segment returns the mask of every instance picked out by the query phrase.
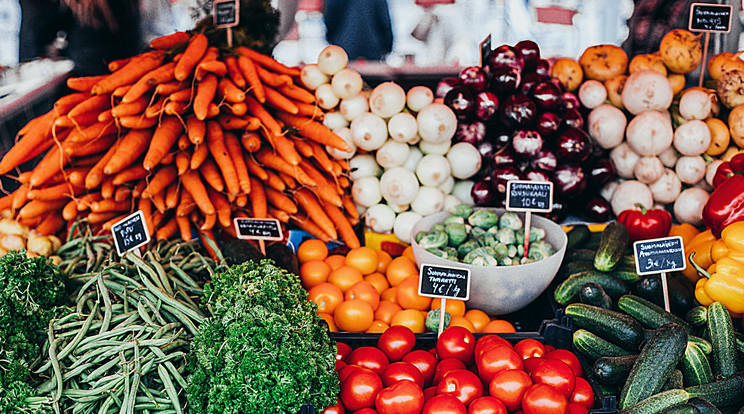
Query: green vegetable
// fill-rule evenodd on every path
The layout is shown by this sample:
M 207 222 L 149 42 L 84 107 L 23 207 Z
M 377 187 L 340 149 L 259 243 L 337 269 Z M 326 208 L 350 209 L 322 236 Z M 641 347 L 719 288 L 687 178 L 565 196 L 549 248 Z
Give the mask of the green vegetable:
M 456 222 L 451 222 L 445 225 L 445 231 L 448 237 L 448 245 L 456 247 L 463 243 L 467 238 L 467 230 L 465 224 Z
M 725 378 L 732 376 L 736 373 L 737 365 L 737 359 L 735 345 L 736 342 L 732 320 L 730 314 L 725 306 L 720 302 L 714 302 L 708 307 L 707 318 L 707 326 L 710 333 L 712 348 L 712 356 L 711 367 L 715 375 Z
M 453 216 L 462 217 L 460 218 L 466 219 L 473 213 L 473 209 L 470 205 L 464 204 L 458 204 L 449 209 L 449 213 Z
M 498 261 L 495 257 L 496 253 L 492 248 L 485 246 L 487 247 L 479 247 L 474 249 L 467 254 L 463 259 L 463 263 L 481 266 L 494 266 L 498 265 Z
M 600 244 L 596 252 L 594 259 L 594 264 L 596 269 L 602 271 L 610 271 L 619 263 L 629 242 L 629 234 L 627 228 L 622 224 L 614 220 L 608 224 L 602 233 Z
M 547 258 L 553 255 L 555 251 L 552 246 L 548 243 L 542 240 L 538 240 L 530 243 L 529 248 L 528 257 L 536 261 L 542 260 Z
M 499 225 L 499 219 L 498 215 L 495 211 L 487 209 L 478 209 L 471 214 L 468 218 L 468 223 L 474 226 L 484 229 L 488 229 L 495 226 Z
M 573 303 L 565 307 L 565 314 L 572 317 L 574 324 L 581 328 L 587 329 L 607 340 L 629 350 L 637 350 L 643 340 L 643 329 L 640 323 L 632 317 L 622 313 L 602 308 L 581 303 Z
M 545 230 L 537 227 L 531 226 L 530 229 L 530 242 L 534 242 L 543 240 L 545 238 L 546 234 Z M 524 228 L 515 231 L 516 243 L 520 244 L 524 244 Z
M 448 245 L 448 237 L 446 232 L 442 230 L 434 230 L 426 233 L 418 242 L 421 247 L 425 249 L 433 248 L 438 249 Z
M 475 248 L 479 247 L 479 245 L 477 241 L 473 239 L 469 239 L 471 240 L 466 241 L 458 246 L 457 249 L 458 256 L 461 260 L 462 259 Z
M 505 212 L 499 220 L 499 228 L 508 228 L 512 230 L 516 231 L 523 228 L 523 223 L 521 219 L 517 213 L 513 212 Z
M 465 224 L 465 218 L 459 216 L 451 215 L 446 218 L 442 223 L 446 226 L 452 223 Z
M 428 330 L 434 332 L 438 332 L 440 317 L 440 308 L 428 311 L 425 320 L 425 325 Z M 444 314 L 444 328 L 447 328 L 449 326 L 451 319 L 451 315 L 445 311 Z
M 510 228 L 506 227 L 501 227 L 498 231 L 496 235 L 496 239 L 501 243 L 506 244 L 514 244 L 516 241 L 515 231 Z

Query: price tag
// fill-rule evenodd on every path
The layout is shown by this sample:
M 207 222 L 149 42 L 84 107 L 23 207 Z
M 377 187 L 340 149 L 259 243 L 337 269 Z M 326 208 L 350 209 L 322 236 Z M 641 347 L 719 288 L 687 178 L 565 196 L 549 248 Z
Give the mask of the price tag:
M 482 67 L 486 61 L 486 60 L 492 49 L 491 37 L 490 33 L 480 44 L 481 64 Z
M 633 244 L 636 266 L 636 270 L 639 275 L 643 275 L 668 272 L 673 271 L 680 271 L 686 269 L 686 263 L 683 242 L 680 236 L 654 239 L 637 241 Z
M 701 31 L 727 33 L 731 31 L 732 9 L 732 5 L 722 4 L 698 3 L 692 3 L 691 7 L 689 23 L 689 31 Z
M 220 28 L 233 27 L 239 24 L 239 1 L 235 0 L 214 0 L 213 18 L 215 27 Z
M 418 294 L 421 296 L 433 297 L 445 299 L 455 299 L 467 301 L 469 299 L 470 277 L 470 269 L 445 267 L 423 264 L 420 271 L 420 277 L 418 289 Z
M 241 239 L 248 239 L 271 240 L 280 241 L 283 239 L 281 227 L 278 219 L 263 219 L 241 218 L 235 218 L 234 223 L 237 237 Z
M 553 199 L 553 182 L 523 181 L 514 180 L 507 182 L 506 201 L 506 209 L 510 211 L 521 211 L 548 212 L 552 211 Z
M 138 211 L 115 223 L 111 228 L 117 253 L 121 256 L 127 252 L 138 248 L 143 245 L 147 244 L 150 240 L 150 236 L 144 216 L 144 214 L 140 209 Z

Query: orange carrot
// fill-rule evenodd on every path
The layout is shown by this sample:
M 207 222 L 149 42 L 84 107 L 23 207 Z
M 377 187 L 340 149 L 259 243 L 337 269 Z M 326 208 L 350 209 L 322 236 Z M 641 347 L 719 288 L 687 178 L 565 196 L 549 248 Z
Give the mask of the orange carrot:
M 216 93 L 218 81 L 216 76 L 212 74 L 209 74 L 204 77 L 202 81 L 197 84 L 196 95 L 195 93 L 193 104 L 193 110 L 197 119 L 204 120 L 208 117 L 208 112 L 209 106 Z
M 151 51 L 133 57 L 120 69 L 114 72 L 98 82 L 92 87 L 90 93 L 93 95 L 100 95 L 109 93 L 118 87 L 133 83 L 151 70 L 161 65 L 163 58 L 163 53 L 159 51 Z
M 121 211 L 128 210 L 131 205 L 131 200 L 125 200 L 120 202 L 116 202 L 113 198 L 109 199 L 104 198 L 104 199 L 94 202 L 91 204 L 90 208 L 92 212 L 98 212 L 96 213 L 115 211 Z
M 244 158 L 245 162 L 250 174 L 257 176 L 260 180 L 265 181 L 268 179 L 268 175 L 267 171 L 262 168 L 251 155 L 252 154 L 248 153 L 244 154 Z
M 131 181 L 136 181 L 146 177 L 150 172 L 146 170 L 140 165 L 135 164 L 130 167 L 125 169 L 113 176 L 113 184 L 118 186 Z
M 178 225 L 178 229 L 182 240 L 185 241 L 189 241 L 192 239 L 191 234 L 191 224 L 189 218 L 184 216 L 184 217 L 176 215 L 175 218 Z
M 137 80 L 122 98 L 122 103 L 127 103 L 132 102 L 138 99 L 158 84 L 170 81 L 174 79 L 174 69 L 177 63 L 172 61 L 157 67 L 145 74 Z
M 287 67 L 269 56 L 262 54 L 247 47 L 241 46 L 238 48 L 238 52 L 243 55 L 251 58 L 255 63 L 275 72 L 286 74 L 290 76 L 299 76 L 300 72 L 298 68 Z
M 355 204 L 354 203 L 352 197 L 348 195 L 345 195 L 342 199 L 344 209 L 348 215 L 349 215 L 353 218 L 359 218 L 359 214 Z
M 297 115 L 307 117 L 316 120 L 323 120 L 324 116 L 324 112 L 318 105 L 314 104 L 307 104 L 300 102 L 292 101 L 298 109 Z
M 36 166 L 33 171 L 32 175 L 29 179 L 29 183 L 31 187 L 35 187 L 40 186 L 64 168 L 68 164 L 69 160 L 61 151 L 59 145 L 54 145 Z
M 215 236 L 211 230 L 199 230 L 198 233 L 199 237 L 204 248 L 213 260 L 219 260 L 219 254 L 210 246 L 218 246 Z
M 342 207 L 342 202 L 336 190 L 336 187 L 327 180 L 325 176 L 308 162 L 304 161 L 300 165 L 303 170 L 317 183 L 316 191 L 321 200 L 337 207 Z
M 306 143 L 312 147 L 313 151 L 313 155 L 306 158 L 313 158 L 320 166 L 325 172 L 330 173 L 335 176 L 332 162 L 328 156 L 328 154 L 324 147 L 317 143 L 311 140 L 307 140 Z
M 178 205 L 176 211 L 177 216 L 182 217 L 186 217 L 197 207 L 189 191 L 180 191 L 180 200 Z
M 290 164 L 280 157 L 274 154 L 269 149 L 263 148 L 255 153 L 257 161 L 265 167 L 271 168 L 280 172 L 282 172 L 296 178 L 302 184 L 310 186 L 315 186 L 318 184 L 298 167 Z
M 19 211 L 17 217 L 19 220 L 24 218 L 28 219 L 42 216 L 44 214 L 52 211 L 57 212 L 63 208 L 67 204 L 68 200 L 64 198 L 54 200 L 31 200 L 22 207 Z
M 196 72 L 197 79 L 203 78 L 207 73 L 212 73 L 219 77 L 224 77 L 227 73 L 228 69 L 225 63 L 218 60 L 213 60 L 209 61 L 202 62 L 197 65 Z
M 308 190 L 304 188 L 300 188 L 293 194 L 298 203 L 313 221 L 332 239 L 337 239 L 338 235 L 334 224 L 328 216 L 315 196 Z
M 142 192 L 146 188 L 147 184 L 146 180 L 142 179 L 138 181 L 137 181 L 132 189 L 132 197 L 133 199 L 140 198 L 140 196 Z
M 24 218 L 18 217 L 17 220 L 20 224 L 24 225 L 29 228 L 34 228 L 38 226 L 46 215 L 43 214 L 35 217 Z
M 262 180 L 266 182 L 267 186 L 280 192 L 286 190 L 287 186 L 280 176 L 271 170 L 266 171 L 267 179 Z
M 244 131 L 241 137 L 241 143 L 244 149 L 249 152 L 255 152 L 259 150 L 261 146 L 261 142 L 260 135 L 257 133 L 249 131 Z
M 285 95 L 287 97 L 296 101 L 307 104 L 315 104 L 315 98 L 314 94 L 303 88 L 297 85 L 291 84 L 278 87 L 278 91 Z
M 173 81 L 162 83 L 155 86 L 155 93 L 161 96 L 167 96 L 174 92 L 178 91 L 182 89 L 187 88 L 189 84 L 181 81 L 173 80 Z
M 306 140 L 300 139 L 294 139 L 293 142 L 295 146 L 298 151 L 303 157 L 311 159 L 313 156 L 313 148 Z
M 178 173 L 178 175 L 182 175 L 185 171 L 189 169 L 189 166 L 191 158 L 187 151 L 179 151 L 175 156 L 175 163 Z
M 247 204 L 248 198 L 247 194 L 239 194 L 236 198 L 234 202 L 235 205 L 242 208 L 246 206 Z
M 228 56 L 224 59 L 227 66 L 230 79 L 234 82 L 236 86 L 242 90 L 246 89 L 246 81 L 239 68 L 237 58 L 234 56 Z
M 112 114 L 110 109 L 107 109 L 100 113 L 97 118 L 98 122 L 107 122 L 107 123 L 113 120 L 114 118 L 113 114 Z
M 181 122 L 178 118 L 171 116 L 164 116 L 152 137 L 150 144 L 143 161 L 143 166 L 146 170 L 150 170 L 155 167 L 170 150 L 173 145 L 177 140 L 183 130 L 183 126 Z
M 109 75 L 98 75 L 96 76 L 71 77 L 67 79 L 66 83 L 68 88 L 76 91 L 85 92 L 89 92 L 93 85 L 107 77 Z
M 225 139 L 225 145 L 236 171 L 239 187 L 244 193 L 248 193 L 250 190 L 250 182 L 248 169 L 244 159 L 241 145 L 237 137 L 230 131 L 224 133 Z
M 56 200 L 67 197 L 74 197 L 81 193 L 85 188 L 81 186 L 75 186 L 67 182 L 63 182 L 52 186 L 44 188 L 33 188 L 28 190 L 27 197 L 31 200 Z
M 217 219 L 222 227 L 228 227 L 232 226 L 231 217 L 231 209 L 230 204 L 223 194 L 216 191 L 210 187 L 207 188 L 210 199 L 213 203 L 216 210 Z
M 169 165 L 173 163 L 175 157 L 174 152 L 168 152 L 161 160 L 160 164 L 163 165 Z
M 66 95 L 60 98 L 54 103 L 52 111 L 44 115 L 58 116 L 66 115 L 69 111 L 71 109 L 76 105 L 90 97 L 89 93 L 80 92 Z M 33 120 L 33 121 L 37 121 L 41 120 L 45 116 L 43 115 Z M 24 135 L 24 130 L 22 129 L 19 134 Z
M 116 187 L 116 190 L 114 196 L 114 200 L 118 202 L 126 200 L 131 199 L 131 197 L 132 189 L 128 187 L 124 186 L 118 186 L 120 187 Z
M 303 159 L 296 149 L 293 142 L 283 135 L 278 135 L 270 136 L 266 134 L 266 131 L 263 131 L 265 136 L 282 159 L 291 165 L 294 166 L 298 165 Z
M 111 92 L 112 97 L 120 98 L 126 94 L 131 87 L 133 85 L 129 84 L 127 85 L 119 86 Z
M 207 124 L 207 142 L 211 155 L 219 167 L 229 194 L 236 195 L 240 192 L 240 185 L 236 168 L 230 155 L 227 148 L 225 134 L 217 121 L 209 121 Z
M 150 233 L 151 237 L 154 231 L 154 226 L 152 218 L 152 204 L 150 199 L 139 198 L 137 208 L 142 211 L 145 219 L 145 224 L 147 228 L 149 235 Z
M 298 211 L 296 203 L 289 197 L 282 192 L 281 192 L 269 187 L 265 188 L 265 190 L 267 199 L 270 204 L 277 208 L 290 214 L 294 214 Z
M 233 81 L 226 77 L 219 79 L 218 88 L 221 97 L 222 95 L 227 101 L 232 103 L 243 102 L 245 98 L 245 94 Z
M 181 151 L 183 151 L 190 147 L 190 142 L 186 134 L 181 134 L 178 139 L 177 141 L 178 149 Z
M 217 122 L 225 129 L 253 130 L 257 130 L 260 126 L 260 119 L 253 117 L 242 117 L 224 113 L 220 113 L 217 117 Z
M 77 211 L 80 212 L 85 211 L 89 209 L 91 204 L 102 199 L 101 193 L 89 193 L 83 196 L 73 200 L 76 201 Z
M 67 182 L 75 186 L 80 186 L 84 187 L 85 177 L 91 168 L 88 167 L 84 167 L 80 168 L 71 168 L 66 170 L 65 173 L 67 176 Z
M 168 95 L 168 100 L 176 102 L 190 102 L 192 95 L 192 88 L 188 86 L 176 91 L 175 91 Z
M 56 118 L 53 124 L 54 128 L 58 131 L 62 128 L 73 127 L 83 128 L 97 122 L 100 114 L 110 112 L 110 110 L 105 110 L 101 112 L 96 109 L 95 109 L 79 114 L 74 117 L 71 117 L 67 115 Z
M 175 116 L 179 116 L 185 114 L 188 109 L 189 104 L 184 102 L 179 102 L 171 101 L 166 103 L 163 112 L 167 115 Z
M 294 115 L 279 111 L 277 115 L 287 126 L 297 129 L 303 137 L 310 139 L 323 145 L 327 145 L 342 151 L 347 151 L 350 149 L 344 140 L 321 123 L 308 118 Z
M 111 113 L 114 117 L 118 117 L 141 114 L 147 107 L 149 101 L 147 97 L 143 96 L 131 102 L 127 103 L 121 103 L 111 108 Z
M 178 181 L 175 181 L 169 185 L 166 189 L 164 193 L 165 205 L 168 209 L 174 209 L 177 207 L 180 197 L 180 187 Z
M 256 69 L 260 79 L 267 86 L 274 87 L 278 87 L 286 85 L 292 84 L 292 78 L 288 75 L 284 74 L 280 74 L 274 73 L 257 64 Z
M 297 181 L 291 176 L 282 172 L 279 172 L 278 175 L 280 178 L 285 184 L 287 188 L 293 189 L 297 188 Z
M 194 170 L 199 169 L 208 156 L 209 152 L 208 146 L 206 143 L 195 145 L 193 153 L 190 160 L 190 169 Z
M 117 133 L 118 129 L 115 122 L 108 121 L 106 122 L 97 122 L 88 126 L 83 129 L 75 129 L 70 132 L 67 140 L 70 142 L 78 142 L 89 141 L 93 139 L 101 137 L 105 135 Z M 120 121 L 125 118 L 124 116 Z
M 80 157 L 97 154 L 108 149 L 116 142 L 117 138 L 115 134 L 109 134 L 88 142 L 66 142 L 62 145 L 65 155 L 71 157 Z
M 131 59 L 131 57 L 127 58 L 115 60 L 108 63 L 108 69 L 110 72 L 114 72 L 120 69 L 126 65 Z
M 158 37 L 154 39 L 149 42 L 149 47 L 153 49 L 160 50 L 165 50 L 184 43 L 190 39 L 189 33 L 181 31 L 176 31 L 176 32 L 166 35 Z
M 118 173 L 133 164 L 147 149 L 154 135 L 150 129 L 136 129 L 131 130 L 118 141 L 118 147 L 115 153 L 103 168 L 103 172 L 108 175 L 112 175 Z
M 86 176 L 85 181 L 85 185 L 87 189 L 93 189 L 98 187 L 103 182 L 104 176 L 104 168 L 111 159 L 115 153 L 120 143 L 118 142 L 112 146 L 90 170 Z
M 275 218 L 281 222 L 286 223 L 288 223 L 290 219 L 290 215 L 285 211 L 271 207 L 268 207 L 267 211 L 269 216 Z
M 275 108 L 295 115 L 299 113 L 299 109 L 294 102 L 272 88 L 266 87 L 265 90 L 268 104 Z
M 151 201 L 156 210 L 161 213 L 165 213 L 166 208 L 165 203 L 165 197 L 163 192 L 158 192 L 160 193 L 154 193 L 152 197 L 148 197 Z
M 249 112 L 260 119 L 262 123 L 268 130 L 273 136 L 281 135 L 282 131 L 281 127 L 274 117 L 257 101 L 250 96 L 246 96 L 245 101 L 247 105 Z
M 161 115 L 164 110 L 167 103 L 169 103 L 169 97 L 160 97 L 152 103 L 151 102 L 144 112 L 144 116 L 147 118 L 157 118 Z
M 178 175 L 176 167 L 172 165 L 161 167 L 149 181 L 146 189 L 142 192 L 141 197 L 148 198 L 164 191 L 169 185 L 175 181 Z
M 210 200 L 206 189 L 199 175 L 196 171 L 190 170 L 181 176 L 181 180 L 186 190 L 190 193 L 199 209 L 206 215 L 215 214 L 215 210 L 214 206 Z
M 247 56 L 242 55 L 237 58 L 238 66 L 249 88 L 260 104 L 265 102 L 266 98 L 263 84 L 260 79 L 254 62 Z
M 66 224 L 66 222 L 57 211 L 53 211 L 46 214 L 46 215 L 35 229 L 37 231 L 43 235 L 52 235 L 58 233 Z
M 15 191 L 0 198 L 0 210 L 10 209 L 12 205 L 13 199 L 21 187 L 15 190 Z
M 149 118 L 144 116 L 136 115 L 134 116 L 125 116 L 118 119 L 119 124 L 123 127 L 133 129 L 147 129 L 152 127 L 157 124 L 157 118 L 153 117 Z
M 178 225 L 175 216 L 167 220 L 165 224 L 158 229 L 156 233 L 156 240 L 166 240 L 170 239 L 174 235 L 175 235 L 178 230 Z
M 262 184 L 257 178 L 251 177 L 251 190 L 248 195 L 251 203 L 254 218 L 266 218 L 267 214 L 267 201 L 266 194 L 264 188 Z
M 26 133 L 18 142 L 9 149 L 0 162 L 0 174 L 6 174 L 21 164 L 29 160 L 39 154 L 33 155 L 36 149 L 43 146 L 49 147 L 53 141 L 50 139 L 51 135 L 51 127 L 54 120 L 51 112 L 38 122 L 30 129 Z
M 63 219 L 69 221 L 73 220 L 77 215 L 77 204 L 76 200 L 71 200 L 63 207 L 61 215 Z
M 220 107 L 217 103 L 213 102 L 210 102 L 208 109 L 207 116 L 209 118 L 219 115 L 220 111 Z
M 107 216 L 112 218 L 105 221 L 101 226 L 102 231 L 106 232 L 110 232 L 112 227 L 118 222 L 125 218 L 129 214 L 127 213 L 120 214 L 116 213 L 100 213 L 103 218 Z M 91 216 L 99 213 L 90 213 L 87 217 L 89 221 Z
M 329 236 L 316 224 L 311 220 L 305 216 L 292 215 L 290 217 L 290 221 L 313 236 L 317 238 L 326 243 L 331 240 Z
M 323 207 L 328 216 L 333 222 L 345 244 L 351 248 L 356 248 L 360 246 L 360 242 L 351 224 L 342 211 L 334 205 L 324 204 Z
M 206 52 L 208 47 L 208 40 L 206 36 L 200 32 L 191 37 L 188 44 L 181 57 L 177 63 L 174 70 L 175 78 L 180 81 L 186 80 L 191 74 L 197 64 L 202 58 Z
M 188 137 L 192 144 L 197 145 L 202 143 L 206 134 L 206 123 L 202 120 L 200 120 L 195 117 L 190 117 L 186 119 L 187 133 Z
M 21 185 L 18 190 L 13 193 L 13 198 L 11 201 L 11 209 L 15 211 L 19 209 L 25 205 L 28 200 L 28 196 L 29 186 L 27 185 Z

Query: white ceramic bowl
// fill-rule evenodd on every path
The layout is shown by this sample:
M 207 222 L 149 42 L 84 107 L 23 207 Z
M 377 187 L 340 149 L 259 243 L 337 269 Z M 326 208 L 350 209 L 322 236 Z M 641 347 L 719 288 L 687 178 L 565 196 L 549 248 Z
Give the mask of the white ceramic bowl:
M 444 259 L 426 251 L 414 240 L 417 233 L 430 230 L 435 224 L 442 222 L 449 216 L 449 212 L 441 212 L 425 217 L 413 226 L 411 235 L 413 254 L 419 267 L 423 264 L 469 268 L 471 272 L 470 299 L 465 303 L 468 307 L 482 310 L 492 316 L 507 314 L 524 308 L 544 292 L 557 274 L 565 254 L 567 242 L 566 233 L 559 225 L 548 219 L 532 214 L 531 226 L 544 229 L 546 233 L 545 240 L 553 246 L 556 251 L 552 256 L 540 261 L 526 264 L 510 266 L 476 266 Z M 507 210 L 494 208 L 499 216 Z M 518 213 L 523 220 L 525 213 Z

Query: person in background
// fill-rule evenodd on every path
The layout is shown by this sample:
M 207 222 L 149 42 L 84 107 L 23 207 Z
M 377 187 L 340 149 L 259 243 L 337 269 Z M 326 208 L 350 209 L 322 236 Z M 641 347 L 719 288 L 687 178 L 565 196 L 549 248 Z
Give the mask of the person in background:
M 652 53 L 658 50 L 661 40 L 666 33 L 674 29 L 688 27 L 690 6 L 695 0 L 635 0 L 634 10 L 628 22 L 629 34 L 622 47 L 631 57 L 639 54 Z
M 74 63 L 73 76 L 87 76 L 108 73 L 107 65 L 110 61 L 129 57 L 141 52 L 144 45 L 140 27 L 140 19 L 139 0 L 21 0 L 20 60 L 24 61 L 49 54 L 50 46 L 62 31 L 66 34 L 67 47 L 65 53 Z
M 326 37 L 329 43 L 342 47 L 347 53 L 350 60 L 361 58 L 372 60 L 380 60 L 392 50 L 393 40 L 392 26 L 388 6 L 386 0 L 326 0 L 325 5 L 324 20 L 327 31 Z

